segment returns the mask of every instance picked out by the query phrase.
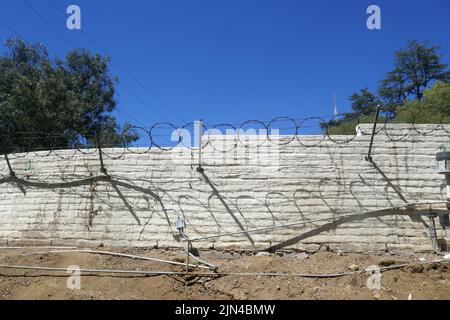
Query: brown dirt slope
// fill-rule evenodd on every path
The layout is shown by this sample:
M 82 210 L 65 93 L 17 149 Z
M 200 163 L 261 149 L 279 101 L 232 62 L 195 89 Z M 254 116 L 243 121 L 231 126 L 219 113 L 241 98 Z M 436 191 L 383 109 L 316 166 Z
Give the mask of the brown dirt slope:
M 66 285 L 68 274 L 45 271 L 21 270 L 0 268 L 0 299 L 208 299 L 409 299 L 450 299 L 450 266 L 446 263 L 419 264 L 418 257 L 424 257 L 428 262 L 440 258 L 435 255 L 426 255 L 386 254 L 380 255 L 340 254 L 324 251 L 308 255 L 304 253 L 291 253 L 259 256 L 247 253 L 209 251 L 200 253 L 203 259 L 218 266 L 218 272 L 248 273 L 259 272 L 292 273 L 318 273 L 350 272 L 349 267 L 362 269 L 372 265 L 387 266 L 411 261 L 412 265 L 401 269 L 389 270 L 382 273 L 380 290 L 369 290 L 366 284 L 369 275 L 365 273 L 356 273 L 337 278 L 303 278 L 294 276 L 280 277 L 230 275 L 206 277 L 184 276 L 132 276 L 90 275 L 82 274 L 80 291 L 68 289 Z M 71 265 L 76 265 L 81 268 L 162 271 L 184 271 L 183 267 L 148 261 L 135 260 L 119 257 L 82 253 L 33 253 L 43 249 L 26 248 L 22 249 L 0 249 L 0 264 L 39 266 L 66 268 Z M 181 251 L 171 250 L 147 250 L 139 249 L 100 248 L 105 250 L 173 260 L 184 262 L 184 255 Z

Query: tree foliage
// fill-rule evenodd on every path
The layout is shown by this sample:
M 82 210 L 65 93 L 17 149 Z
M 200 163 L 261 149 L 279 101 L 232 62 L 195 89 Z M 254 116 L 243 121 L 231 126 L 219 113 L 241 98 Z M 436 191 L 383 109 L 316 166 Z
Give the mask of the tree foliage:
M 381 80 L 380 85 L 380 95 L 390 103 L 394 103 L 399 105 L 408 97 L 414 97 L 414 99 L 419 101 L 422 99 L 424 90 L 435 81 L 446 81 L 450 80 L 450 71 L 446 71 L 447 65 L 441 62 L 442 56 L 436 51 L 440 48 L 436 46 L 427 46 L 427 43 L 421 43 L 414 40 L 409 42 L 406 48 L 396 51 L 395 54 L 394 69 L 387 74 L 386 78 Z
M 377 96 L 370 92 L 367 87 L 360 90 L 360 93 L 353 93 L 349 98 L 354 115 L 368 115 L 375 112 L 377 106 L 381 103 Z
M 431 110 L 437 114 L 441 114 L 450 117 L 450 83 L 438 82 L 431 88 L 425 90 L 423 102 L 424 107 Z
M 47 48 L 40 44 L 31 44 L 19 39 L 9 39 L 6 44 L 8 50 L 0 59 L 0 133 L 2 137 L 0 145 L 4 152 L 38 150 L 60 148 L 70 148 L 77 144 L 96 146 L 97 132 L 103 146 L 117 146 L 123 143 L 128 144 L 138 139 L 137 135 L 130 131 L 123 135 L 123 130 L 111 114 L 117 104 L 114 96 L 116 79 L 110 76 L 107 57 L 92 54 L 86 50 L 73 50 L 63 58 L 50 58 Z M 123 127 L 129 127 L 128 123 Z
M 377 105 L 381 105 L 381 111 L 380 122 L 389 120 L 398 123 L 409 123 L 413 120 L 417 123 L 450 123 L 450 77 L 450 73 L 447 69 L 447 65 L 442 62 L 442 57 L 438 52 L 438 46 L 428 46 L 415 40 L 409 42 L 406 48 L 399 50 L 395 52 L 394 68 L 381 80 L 377 96 L 365 88 L 356 93 L 352 94 L 349 98 L 353 112 L 345 115 L 340 121 L 334 120 L 322 126 L 328 128 L 330 134 L 354 134 L 357 123 L 372 122 Z

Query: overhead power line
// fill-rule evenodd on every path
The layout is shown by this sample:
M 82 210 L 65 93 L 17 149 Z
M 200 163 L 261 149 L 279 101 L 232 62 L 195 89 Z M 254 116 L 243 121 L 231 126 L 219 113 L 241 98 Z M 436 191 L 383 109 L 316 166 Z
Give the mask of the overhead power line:
M 0 20 L 0 24 L 1 24 L 6 28 L 17 36 L 17 37 L 22 38 L 23 38 L 19 33 L 8 24 L 1 19 Z
M 55 32 L 60 36 L 72 46 L 75 48 L 79 48 L 79 47 L 76 43 L 71 40 L 61 32 L 46 18 L 41 14 L 37 10 L 24 0 L 20 0 L 31 10 L 40 18 Z M 165 116 L 146 101 L 138 96 L 137 94 L 119 82 L 118 81 L 118 85 L 120 86 L 132 95 L 137 98 L 140 102 L 146 106 L 154 113 L 166 121 L 170 121 Z M 131 118 L 132 117 L 123 110 L 120 110 L 125 114 L 127 115 Z M 121 109 L 118 106 L 117 109 Z
M 110 55 L 108 51 L 86 31 L 84 29 L 80 29 L 81 32 L 98 48 L 106 55 L 108 55 L 112 62 L 113 62 L 124 72 L 133 80 L 144 90 L 150 94 L 159 104 L 168 110 L 180 120 L 183 122 L 186 122 L 178 113 L 169 106 L 158 96 L 151 90 L 147 87 L 128 70 L 116 59 Z M 48 0 L 52 5 L 65 16 L 65 12 L 52 0 Z

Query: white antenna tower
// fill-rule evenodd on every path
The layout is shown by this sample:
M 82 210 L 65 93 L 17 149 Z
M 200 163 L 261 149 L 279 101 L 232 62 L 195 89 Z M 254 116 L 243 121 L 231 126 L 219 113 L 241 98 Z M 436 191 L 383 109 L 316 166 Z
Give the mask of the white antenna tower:
M 335 118 L 338 114 L 338 112 L 336 102 L 336 97 L 334 91 L 333 94 L 333 104 L 334 110 L 333 110 Z

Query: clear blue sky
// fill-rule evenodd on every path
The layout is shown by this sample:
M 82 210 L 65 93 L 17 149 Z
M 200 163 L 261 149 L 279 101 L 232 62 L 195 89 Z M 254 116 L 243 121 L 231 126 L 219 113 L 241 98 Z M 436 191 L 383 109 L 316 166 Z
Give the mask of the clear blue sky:
M 450 62 L 450 0 L 406 1 L 380 1 L 348 0 L 342 1 L 302 0 L 131 0 L 127 1 L 99 0 L 53 0 L 64 12 L 69 4 L 78 4 L 82 11 L 82 29 L 128 71 L 126 72 L 115 63 L 111 63 L 111 73 L 119 77 L 121 85 L 117 86 L 118 116 L 120 120 L 149 126 L 155 122 L 167 120 L 180 123 L 202 118 L 209 123 L 236 123 L 250 119 L 267 120 L 277 116 L 290 116 L 295 118 L 333 114 L 332 93 L 336 92 L 339 113 L 349 111 L 348 95 L 366 86 L 376 91 L 377 82 L 392 66 L 394 51 L 404 46 L 409 39 L 427 40 L 440 46 L 446 62 Z M 74 47 L 72 43 L 102 54 L 102 50 L 80 31 L 69 31 L 66 27 L 66 16 L 47 0 L 26 0 L 42 16 L 41 18 L 20 0 L 2 0 L 0 6 L 0 19 L 29 41 L 45 43 L 52 55 L 62 55 Z M 380 5 L 382 13 L 382 29 L 370 31 L 366 27 L 366 8 L 371 4 Z M 15 35 L 12 31 L 0 24 L 1 41 Z M 134 80 L 133 77 L 157 96 L 159 101 Z M 52 29 L 42 17 L 47 20 L 57 31 Z

